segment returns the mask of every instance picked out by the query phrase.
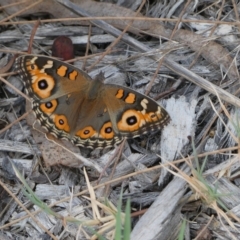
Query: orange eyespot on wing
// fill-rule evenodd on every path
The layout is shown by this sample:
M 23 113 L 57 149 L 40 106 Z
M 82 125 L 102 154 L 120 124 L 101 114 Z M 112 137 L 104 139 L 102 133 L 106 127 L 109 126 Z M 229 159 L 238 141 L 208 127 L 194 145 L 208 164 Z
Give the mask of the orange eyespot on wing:
M 100 136 L 104 139 L 112 139 L 114 136 L 114 132 L 112 127 L 112 123 L 110 122 L 106 122 L 108 123 L 105 123 L 102 127 L 100 131 Z
M 86 139 L 92 137 L 97 133 L 91 126 L 88 126 L 80 130 L 76 133 L 76 136 L 81 137 L 79 138 Z
M 57 106 L 57 100 L 53 99 L 55 100 L 52 100 L 48 102 L 40 104 L 40 107 L 41 111 L 47 114 L 53 113 L 55 110 Z
M 44 99 L 50 97 L 52 89 L 54 88 L 55 84 L 55 83 L 52 77 L 49 76 L 44 74 L 40 74 L 36 76 L 35 76 L 33 81 L 32 82 L 32 88 L 35 94 L 37 94 L 40 98 Z
M 143 111 L 139 111 L 132 109 L 126 110 L 122 115 L 120 120 L 118 121 L 117 126 L 119 130 L 125 132 L 125 133 L 129 132 L 144 133 L 149 132 L 154 129 L 160 129 L 165 123 L 169 119 L 166 114 L 166 118 L 161 115 L 161 109 L 160 106 L 156 112 L 146 112 L 146 109 L 141 110 Z
M 54 115 L 54 121 L 55 125 L 58 129 L 63 130 L 66 132 L 70 132 L 70 125 L 69 127 L 68 122 L 66 116 L 62 115 Z
M 128 109 L 130 110 L 125 111 L 122 116 L 120 121 L 117 124 L 119 130 L 122 131 L 127 131 L 131 132 L 136 131 L 141 127 L 143 120 L 145 123 L 145 119 L 141 116 L 143 115 L 137 111 L 133 109 Z

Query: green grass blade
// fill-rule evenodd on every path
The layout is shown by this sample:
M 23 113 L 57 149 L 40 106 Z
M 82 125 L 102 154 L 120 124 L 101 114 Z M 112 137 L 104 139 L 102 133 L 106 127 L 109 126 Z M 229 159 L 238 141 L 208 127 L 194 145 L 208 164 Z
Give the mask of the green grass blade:
M 131 212 L 130 199 L 128 199 L 126 204 L 125 215 L 124 230 L 124 240 L 130 240 L 131 228 Z
M 186 227 L 186 219 L 184 219 L 181 225 L 180 230 L 178 237 L 178 240 L 184 240 L 185 231 Z

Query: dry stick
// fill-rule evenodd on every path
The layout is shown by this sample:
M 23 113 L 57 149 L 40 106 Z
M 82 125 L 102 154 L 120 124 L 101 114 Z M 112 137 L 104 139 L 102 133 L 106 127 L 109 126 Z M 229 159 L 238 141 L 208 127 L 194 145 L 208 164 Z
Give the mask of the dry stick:
M 122 142 L 120 145 L 116 147 L 114 153 L 108 161 L 106 165 L 104 167 L 100 174 L 99 178 L 97 179 L 96 184 L 98 185 L 102 178 L 104 173 L 106 172 L 106 170 L 110 165 L 117 155 L 121 146 Z
M 233 236 L 232 237 L 231 239 L 236 240 L 238 240 L 230 231 L 228 227 L 226 227 L 226 223 L 222 221 L 222 216 L 224 219 L 225 220 L 226 220 L 232 229 L 237 230 L 235 226 L 230 220 L 231 219 L 227 218 L 227 214 L 220 209 L 218 209 L 217 214 L 219 220 L 221 224 L 228 234 L 229 236 Z M 239 219 L 237 220 L 238 224 L 240 222 Z M 235 219 L 236 215 L 235 216 L 231 216 Z M 237 232 L 239 232 L 238 230 Z M 215 204 L 216 206 L 216 203 Z
M 6 53 L 19 54 L 17 55 L 22 54 L 26 54 L 26 52 L 18 51 L 13 49 L 9 50 L 11 49 L 4 49 L 0 48 L 0 52 Z
M 100 218 L 100 216 L 98 208 L 96 205 L 95 199 L 96 201 L 96 196 L 91 184 L 90 183 L 86 170 L 85 166 L 83 170 L 84 171 L 84 175 L 86 183 L 86 186 L 88 190 L 90 197 L 89 199 L 91 203 L 92 212 L 93 214 L 93 219 L 95 220 Z
M 118 149 L 119 151 L 117 157 L 117 158 L 114 163 L 114 165 L 112 169 L 111 173 L 109 177 L 109 179 L 112 179 L 118 163 L 120 159 L 121 153 L 122 155 L 123 149 L 126 141 L 126 137 L 124 140 L 125 141 L 123 141 Z M 105 188 L 105 192 L 104 196 L 107 197 L 108 197 L 108 196 L 110 189 L 110 184 L 108 184 L 108 186 L 107 184 Z
M 145 95 L 148 95 L 150 92 L 153 84 L 162 65 L 164 60 L 164 56 L 163 59 L 162 57 L 158 64 L 157 68 L 150 82 L 149 83 L 147 88 L 145 92 Z
M 216 120 L 218 116 L 219 114 L 220 116 L 220 112 L 221 113 L 223 109 L 221 108 L 216 112 L 214 117 L 211 121 L 211 122 L 207 128 L 204 135 L 203 136 L 201 141 L 198 146 L 200 146 L 204 143 L 205 139 L 209 132 L 212 126 Z
M 214 217 L 214 215 L 211 215 L 211 216 L 208 222 L 201 230 L 193 240 L 204 239 L 205 237 L 205 230 L 206 232 L 208 227 L 212 221 Z
M 43 20 L 39 21 L 42 23 L 50 23 L 68 21 L 79 21 L 102 20 L 122 20 L 123 17 L 116 17 L 110 16 L 112 17 L 90 17 L 70 18 L 59 18 Z M 186 23 L 197 23 L 204 24 L 202 23 L 213 24 L 222 24 L 238 26 L 240 25 L 240 22 L 215 21 L 209 20 L 186 19 L 182 19 L 181 22 Z M 124 17 L 124 20 L 144 21 L 159 22 L 167 22 L 165 21 L 172 22 L 176 22 L 179 20 L 177 19 L 162 18 L 138 17 Z M 10 25 L 25 24 L 35 24 L 36 20 L 31 20 L 27 21 L 7 22 L 0 23 L 0 27 L 2 25 L 6 26 Z M 56 0 L 59 2 L 62 0 Z
M 35 24 L 31 32 L 31 34 L 29 42 L 28 49 L 27 53 L 31 54 L 32 52 L 32 48 L 34 37 L 39 26 L 40 22 L 39 19 Z
M 157 101 L 158 100 L 166 96 L 175 91 L 182 82 L 182 77 L 181 77 L 167 90 L 166 90 L 163 92 L 154 97 L 153 99 Z
M 38 1 L 32 4 L 20 11 L 18 11 L 18 12 L 11 15 L 6 18 L 2 19 L 0 22 L 1 23 L 5 22 L 9 20 L 23 12 L 27 10 L 40 3 L 41 2 L 43 1 L 41 0 Z
M 5 77 L 12 76 L 16 75 L 16 72 L 9 72 L 5 73 L 1 73 L 0 76 L 1 77 Z M 1 49 L 0 51 L 1 53 Z M 16 53 L 16 55 L 17 55 L 17 54 Z
M 5 188 L 5 184 L 0 181 L 0 184 L 4 189 L 18 204 L 28 215 L 25 217 L 31 217 L 36 224 L 50 236 L 54 239 L 58 240 L 57 239 L 49 230 L 48 232 L 48 230 L 45 226 L 40 223 L 35 217 L 34 214 L 31 213 L 21 202 L 6 186 Z
M 236 4 L 235 0 L 232 0 L 232 4 L 233 6 L 236 19 L 236 22 L 240 22 L 239 21 L 238 8 Z M 238 25 L 238 30 L 240 30 L 239 27 Z
M 6 5 L 5 5 L 1 7 L 0 6 L 0 10 L 13 6 L 21 4 L 26 2 L 29 0 L 24 0 L 20 2 L 19 2 Z
M 21 121 L 19 120 L 25 119 L 28 114 L 31 113 L 32 110 L 29 110 L 29 111 L 25 113 L 20 117 L 13 122 L 9 124 L 4 128 L 0 130 L 0 134 L 1 134 L 10 128 L 17 123 Z
M 159 62 L 158 66 L 146 90 L 145 93 L 147 96 L 150 93 L 152 86 L 157 76 L 157 74 L 158 74 L 164 60 L 164 58 L 162 58 Z M 176 24 L 175 23 L 175 28 L 173 30 L 169 39 L 170 40 L 171 40 L 175 33 L 180 22 L 181 22 L 183 14 L 184 14 L 186 9 L 189 4 L 190 4 L 191 0 L 188 0 L 188 1 L 185 5 L 183 10 L 181 12 L 178 20 Z
M 171 93 L 175 91 L 182 82 L 183 77 L 180 77 L 169 89 L 161 93 L 154 98 L 156 100 L 157 100 L 166 96 Z M 201 53 L 201 51 L 199 51 L 196 56 L 193 60 L 191 64 L 190 64 L 188 69 L 190 70 L 197 61 L 198 58 Z
M 131 213 L 131 218 L 134 217 L 139 217 L 139 216 L 144 214 L 148 209 L 149 208 L 144 208 L 146 209 L 142 209 L 133 213 Z
M 220 19 L 222 14 L 223 8 L 225 4 L 225 0 L 223 0 L 222 3 L 222 4 L 218 12 L 218 14 L 217 21 Z M 218 25 L 219 24 L 214 24 L 214 26 L 213 26 L 209 35 L 210 38 L 216 29 Z
M 170 40 L 172 39 L 177 30 L 179 25 L 182 21 L 182 18 L 187 8 L 192 1 L 190 0 L 188 0 L 188 1 L 185 5 L 183 10 L 181 12 L 178 19 L 177 23 L 176 23 L 174 28 L 170 36 Z
M 90 23 L 88 34 L 87 46 L 86 47 L 85 55 L 86 59 L 85 57 L 83 63 L 82 67 L 83 71 L 85 69 L 87 58 L 90 45 L 90 40 L 92 29 L 92 24 Z
M 178 64 L 166 58 L 164 60 L 164 65 L 165 63 L 166 67 L 177 73 L 181 76 L 185 78 L 204 89 L 214 95 L 216 95 L 216 91 L 217 92 L 220 98 L 225 101 L 237 107 L 240 107 L 240 102 L 239 98 L 224 90 L 208 81 Z M 215 90 L 215 91 L 213 90 L 214 88 Z
M 17 93 L 26 99 L 26 100 L 31 101 L 30 98 L 20 91 L 7 81 L 3 78 L 0 76 L 0 80 L 4 83 L 10 87 Z
M 138 172 L 135 172 L 122 177 L 105 182 L 93 187 L 94 190 L 105 186 L 108 184 L 111 184 L 117 182 L 122 181 L 130 177 L 136 176 L 136 175 L 149 172 L 152 171 L 162 168 L 164 166 L 171 166 L 172 163 L 163 163 L 165 164 L 155 166 L 155 167 L 144 169 Z M 231 148 L 226 148 L 218 150 L 197 155 L 198 158 L 205 157 L 211 155 L 228 151 L 233 151 L 238 149 L 238 147 L 229 147 Z M 0 230 L 6 228 L 23 220 L 27 218 L 29 216 L 24 216 L 22 217 L 12 221 L 11 223 L 8 223 L 2 226 L 0 226 Z M 62 199 L 61 200 L 49 205 L 49 207 L 52 207 L 58 204 L 61 204 L 62 202 L 69 201 L 70 197 L 66 197 Z M 77 197 L 82 195 L 88 193 L 88 191 L 87 189 L 73 195 L 73 197 Z M 174 161 L 174 164 L 177 164 L 186 162 L 186 158 L 184 158 Z M 41 212 L 41 209 L 33 212 L 32 211 L 32 215 L 35 215 Z M 194 160 L 195 158 L 195 156 L 190 156 L 189 155 L 188 160 Z
M 210 9 L 218 6 L 219 1 L 216 1 L 212 3 L 213 4 L 207 5 L 208 6 L 202 8 L 201 10 L 194 14 L 199 14 L 207 10 L 208 9 Z
M 88 55 L 83 56 L 79 57 L 75 57 L 74 59 L 67 60 L 63 62 L 71 63 L 79 60 L 83 60 L 95 57 L 96 56 L 100 56 L 102 55 L 102 51 L 101 53 L 99 53 Z M 112 50 L 111 53 L 115 53 L 119 51 L 121 51 L 121 49 L 117 50 Z M 1 53 L 1 48 L 0 51 Z
M 109 54 L 112 49 L 120 40 L 127 31 L 131 26 L 132 25 L 134 20 L 131 20 L 131 21 L 125 28 L 121 33 L 115 40 L 107 49 L 108 50 L 104 52 L 98 60 L 99 61 L 96 61 L 89 69 L 88 67 L 88 71 L 89 71 L 95 66 L 108 54 Z M 139 12 L 140 12 L 146 1 L 147 0 L 143 0 L 139 8 L 135 14 L 136 17 Z
M 12 66 L 16 58 L 17 58 L 17 54 L 15 54 L 10 60 L 7 64 L 8 65 L 5 65 L 2 69 L 1 67 L 0 72 L 1 76 L 3 75 L 1 74 L 8 72 L 8 71 Z M 7 76 L 9 76 L 8 73 Z
M 164 65 L 171 70 L 181 76 L 213 94 L 216 95 L 216 90 L 220 98 L 235 106 L 240 107 L 240 100 L 236 97 L 224 90 L 201 77 L 185 68 L 166 57 L 164 59 Z M 129 36 L 125 34 L 121 37 L 123 41 L 139 51 L 144 52 L 152 51 L 153 49 L 147 47 L 143 44 Z M 116 37 L 120 35 L 122 32 L 115 28 L 111 25 L 103 21 L 99 20 L 90 20 L 93 24 L 103 29 L 103 30 Z M 72 11 L 78 14 L 78 15 L 89 16 L 89 14 L 77 5 L 72 3 L 67 0 L 56 0 L 68 8 Z M 159 58 L 159 56 L 153 56 L 152 58 L 155 60 Z

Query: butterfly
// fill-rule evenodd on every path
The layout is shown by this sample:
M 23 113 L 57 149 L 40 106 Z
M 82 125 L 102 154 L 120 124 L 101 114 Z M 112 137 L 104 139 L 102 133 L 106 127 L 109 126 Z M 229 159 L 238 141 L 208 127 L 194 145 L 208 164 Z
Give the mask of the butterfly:
M 32 109 L 40 123 L 46 130 L 57 138 L 66 139 L 78 146 L 82 146 L 92 148 L 104 148 L 111 147 L 121 142 L 125 138 L 133 138 L 144 134 L 148 134 L 156 130 L 161 129 L 170 121 L 169 115 L 165 109 L 152 99 L 129 88 L 113 84 L 104 84 L 100 75 L 93 79 L 85 72 L 67 63 L 45 56 L 25 55 L 17 58 L 17 70 L 23 80 L 27 93 L 32 99 Z

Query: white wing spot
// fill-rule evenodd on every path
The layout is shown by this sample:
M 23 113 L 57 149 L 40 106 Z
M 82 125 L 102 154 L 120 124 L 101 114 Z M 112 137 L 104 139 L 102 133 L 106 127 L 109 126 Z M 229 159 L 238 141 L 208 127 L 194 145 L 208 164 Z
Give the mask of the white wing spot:
M 52 60 L 48 60 L 47 63 L 47 65 L 46 63 L 40 71 L 41 73 L 45 73 L 45 69 L 50 68 L 54 67 L 53 66 L 53 61 Z
M 31 59 L 30 61 L 33 65 L 38 57 L 34 57 L 33 59 L 32 57 L 32 61 Z
M 148 100 L 144 98 L 141 102 L 141 107 L 142 105 L 143 109 L 147 109 Z

